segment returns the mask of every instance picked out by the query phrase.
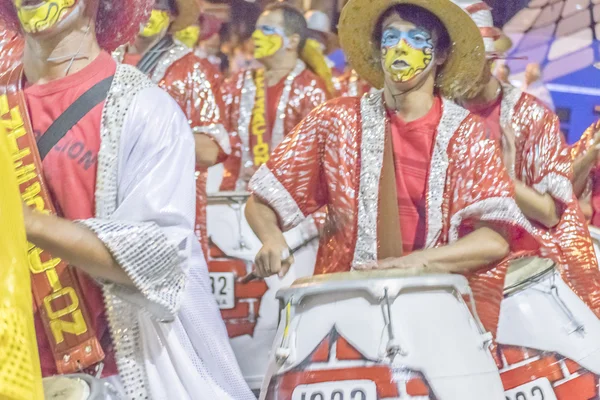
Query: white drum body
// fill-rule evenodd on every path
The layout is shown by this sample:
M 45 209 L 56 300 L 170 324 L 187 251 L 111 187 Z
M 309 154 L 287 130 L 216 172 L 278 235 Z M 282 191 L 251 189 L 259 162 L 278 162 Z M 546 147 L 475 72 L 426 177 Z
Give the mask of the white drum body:
M 303 224 L 285 234 L 286 241 L 291 249 L 301 247 L 294 253 L 295 263 L 284 278 L 274 276 L 266 279 L 243 284 L 237 281 L 253 270 L 253 261 L 262 245 L 249 226 L 244 216 L 244 209 L 249 194 L 209 195 L 209 203 L 207 211 L 207 228 L 210 241 L 223 253 L 221 257 L 209 260 L 209 270 L 214 293 L 222 313 L 231 340 L 231 344 L 245 378 L 252 389 L 259 389 L 268 365 L 269 353 L 277 328 L 279 312 L 279 303 L 274 296 L 279 289 L 288 287 L 299 277 L 309 276 L 313 274 L 318 246 L 318 232 L 311 218 L 307 219 Z
M 101 380 L 85 374 L 75 374 L 71 375 L 66 375 L 43 378 L 44 399 L 49 400 L 118 400 L 120 399 L 114 392 L 110 390 L 107 384 Z
M 304 280 L 277 294 L 282 302 L 281 321 L 271 354 L 269 370 L 262 387 L 260 400 L 332 400 L 345 399 L 368 400 L 402 399 L 471 400 L 504 400 L 502 384 L 496 365 L 489 350 L 491 336 L 484 331 L 474 311 L 474 304 L 467 305 L 463 297 L 472 298 L 467 280 L 461 275 L 429 275 L 414 277 L 398 277 L 398 271 L 370 271 L 325 275 Z
M 586 400 L 598 397 L 598 378 L 600 374 L 600 321 L 584 302 L 576 295 L 562 279 L 554 264 L 550 263 L 548 268 L 529 268 L 530 273 L 520 274 L 527 279 L 513 280 L 514 286 L 505 289 L 505 298 L 502 303 L 497 339 L 503 358 L 504 365 L 501 372 L 508 400 L 534 399 L 557 400 Z M 509 272 L 507 282 L 511 281 Z

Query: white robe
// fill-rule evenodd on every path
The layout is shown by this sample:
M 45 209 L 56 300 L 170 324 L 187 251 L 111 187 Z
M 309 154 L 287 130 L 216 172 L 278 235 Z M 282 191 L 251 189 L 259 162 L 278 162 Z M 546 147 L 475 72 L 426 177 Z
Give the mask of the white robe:
M 133 67 L 119 65 L 103 111 L 96 192 L 96 218 L 80 222 L 95 232 L 136 285 L 135 289 L 104 281 L 103 289 L 111 333 L 115 346 L 119 380 L 111 379 L 120 384 L 127 399 L 232 399 L 255 399 L 244 381 L 229 343 L 227 333 L 210 289 L 207 265 L 193 230 L 195 207 L 195 164 L 194 139 L 184 115 L 174 100 Z

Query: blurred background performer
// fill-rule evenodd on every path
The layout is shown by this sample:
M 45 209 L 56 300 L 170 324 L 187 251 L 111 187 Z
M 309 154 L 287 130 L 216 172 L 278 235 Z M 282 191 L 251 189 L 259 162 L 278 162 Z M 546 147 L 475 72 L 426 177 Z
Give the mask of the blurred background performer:
M 42 0 L 38 1 L 0 0 L 0 23 L 10 30 L 21 32 L 26 43 L 22 61 L 13 69 L 0 76 L 0 105 L 5 133 L 25 203 L 24 212 L 36 311 L 36 331 L 43 375 L 80 372 L 105 378 L 121 391 L 124 398 L 194 398 L 199 392 L 210 398 L 252 399 L 228 343 L 226 333 L 211 293 L 205 260 L 193 231 L 195 194 L 193 137 L 186 118 L 177 104 L 135 68 L 116 64 L 108 52 L 135 37 L 154 4 L 144 0 Z
M 600 373 L 600 353 L 597 349 L 597 339 L 600 334 L 600 273 L 585 219 L 573 191 L 571 154 L 564 141 L 558 117 L 538 99 L 508 84 L 504 84 L 491 75 L 489 66 L 498 55 L 494 53 L 494 41 L 500 33 L 494 27 L 490 10 L 485 3 L 466 0 L 455 1 L 465 8 L 479 26 L 486 45 L 488 64 L 482 71 L 482 76 L 469 94 L 461 100 L 465 106 L 485 119 L 489 137 L 502 146 L 505 165 L 515 185 L 517 203 L 530 224 L 529 231 L 541 245 L 540 256 L 553 261 L 548 263 L 524 259 L 510 265 L 507 281 L 507 294 L 503 304 L 497 339 L 500 344 L 554 352 L 560 357 L 583 363 L 582 367 L 597 375 Z M 532 375 L 525 370 L 521 374 L 511 370 L 512 379 L 504 379 L 506 389 L 514 390 Z M 547 392 L 552 390 L 548 382 Z
M 33 316 L 31 312 L 32 299 L 29 266 L 27 255 L 27 244 L 22 212 L 23 208 L 13 164 L 2 122 L 0 121 L 0 195 L 0 262 L 0 312 L 0 398 L 7 400 L 34 400 L 43 399 L 41 374 Z
M 229 136 L 223 125 L 224 117 L 224 108 L 220 94 L 221 77 L 219 71 L 206 59 L 202 59 L 195 55 L 192 49 L 174 39 L 172 32 L 181 31 L 181 27 L 189 27 L 192 22 L 197 21 L 200 14 L 200 6 L 197 0 L 156 0 L 150 18 L 132 45 L 118 49 L 112 56 L 128 65 L 135 65 L 155 83 L 175 99 L 188 119 L 196 143 L 197 183 L 196 196 L 196 216 L 195 231 L 201 242 L 204 255 L 208 255 L 208 239 L 206 229 L 206 169 L 224 160 L 231 152 Z
M 311 67 L 318 66 L 321 71 L 328 68 L 322 53 L 305 48 L 307 37 L 307 27 L 305 19 L 301 11 L 286 3 L 273 3 L 267 7 L 258 20 L 252 37 L 254 42 L 254 56 L 262 64 L 263 68 L 242 71 L 229 78 L 223 86 L 223 90 L 229 129 L 232 133 L 233 153 L 225 163 L 225 171 L 220 190 L 246 190 L 248 181 L 257 168 L 268 160 L 272 151 L 294 127 L 311 111 L 330 97 L 326 80 L 314 73 Z
M 195 55 L 200 58 L 207 59 L 214 67 L 223 72 L 223 55 L 220 48 L 221 47 L 220 32 L 223 22 L 216 17 L 209 14 L 202 13 L 196 22 L 189 26 L 176 32 L 173 37 L 193 50 Z
M 403 0 L 351 0 L 344 8 L 340 22 L 340 40 L 351 64 L 362 77 L 381 91 L 359 98 L 342 98 L 325 103 L 303 120 L 275 151 L 272 157 L 252 178 L 250 185 L 253 195 L 246 209 L 247 218 L 263 245 L 256 258 L 257 274 L 264 276 L 286 272 L 290 264 L 282 232 L 293 227 L 320 207 L 327 206 L 327 223 L 335 228 L 322 234 L 315 275 L 371 268 L 393 268 L 462 273 L 470 278 L 479 314 L 486 329 L 495 334 L 500 309 L 506 265 L 503 261 L 510 253 L 510 243 L 503 237 L 504 230 L 523 230 L 517 223 L 521 214 L 512 196 L 513 187 L 503 165 L 499 149 L 486 139 L 486 132 L 479 118 L 442 96 L 456 96 L 465 93 L 476 81 L 484 65 L 483 42 L 473 21 L 458 7 L 449 1 Z M 466 398 L 504 399 L 501 380 L 497 375 L 488 387 L 456 387 L 452 398 L 447 388 L 432 386 L 436 399 Z M 439 349 L 434 352 L 444 366 L 455 349 Z M 487 353 L 488 368 L 495 369 L 493 358 Z

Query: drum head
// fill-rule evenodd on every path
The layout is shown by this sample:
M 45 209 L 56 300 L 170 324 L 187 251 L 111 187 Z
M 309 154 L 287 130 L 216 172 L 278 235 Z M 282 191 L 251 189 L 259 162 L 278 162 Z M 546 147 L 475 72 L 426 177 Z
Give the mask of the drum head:
M 43 378 L 43 387 L 46 400 L 87 400 L 90 396 L 91 392 L 90 387 L 84 380 L 78 378 L 74 378 L 59 376 Z
M 306 277 L 296 280 L 292 286 L 293 287 L 309 284 L 331 282 L 379 279 L 389 279 L 413 277 L 431 275 L 449 274 L 448 272 L 433 268 L 411 268 L 407 269 L 380 269 L 358 270 L 347 272 L 325 274 Z

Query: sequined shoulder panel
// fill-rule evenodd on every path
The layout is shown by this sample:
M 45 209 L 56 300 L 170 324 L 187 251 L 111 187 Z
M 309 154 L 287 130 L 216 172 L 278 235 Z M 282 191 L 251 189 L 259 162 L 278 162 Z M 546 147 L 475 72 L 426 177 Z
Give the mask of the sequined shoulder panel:
M 151 80 L 157 85 L 164 77 L 167 71 L 174 63 L 193 51 L 189 48 L 180 44 L 176 44 L 168 50 L 161 58 L 158 63 L 151 75 Z
M 361 100 L 361 119 L 360 162 L 360 178 L 358 197 L 357 236 L 352 266 L 355 267 L 375 261 L 377 257 L 377 227 L 380 180 L 383 163 L 386 123 L 385 111 L 382 90 L 372 94 L 366 94 Z
M 462 123 L 469 114 L 467 110 L 457 105 L 450 100 L 444 99 L 442 116 L 438 127 L 429 171 L 427 201 L 427 226 L 426 247 L 431 248 L 435 245 L 442 231 L 443 225 L 443 212 L 442 208 L 447 172 L 449 164 L 448 151 L 448 145 Z

